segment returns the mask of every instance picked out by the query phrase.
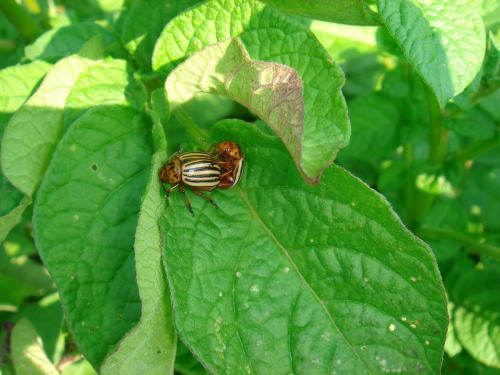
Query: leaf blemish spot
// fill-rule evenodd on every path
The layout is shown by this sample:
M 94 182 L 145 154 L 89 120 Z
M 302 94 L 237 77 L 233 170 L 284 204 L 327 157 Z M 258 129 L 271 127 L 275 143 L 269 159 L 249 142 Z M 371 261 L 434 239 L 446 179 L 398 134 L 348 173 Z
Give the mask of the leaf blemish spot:
M 369 279 L 366 277 L 364 277 L 363 280 L 365 283 L 368 283 Z
M 410 324 L 410 326 L 412 329 L 416 329 L 417 328 L 416 324 L 412 324 L 414 323 Z
M 416 282 L 417 280 L 417 278 L 413 276 L 412 275 L 411 280 L 412 282 Z
M 70 151 L 72 152 L 76 152 L 77 148 L 78 147 L 74 144 L 73 143 L 70 147 Z
M 290 269 L 288 268 L 290 267 L 286 267 L 282 270 L 286 273 L 288 273 Z
M 368 348 L 364 345 L 359 348 L 363 351 L 364 351 Z
M 250 291 L 254 293 L 258 293 L 260 291 L 258 286 L 256 285 L 252 285 L 250 289 Z
M 426 345 L 424 346 L 429 346 L 430 344 L 431 343 L 427 340 L 425 340 L 424 344 Z
M 98 166 L 96 164 L 92 164 L 91 166 L 91 170 L 93 171 L 97 171 L 98 170 Z
M 407 321 L 407 318 L 404 316 L 402 316 L 401 319 L 401 321 Z
M 238 271 L 239 272 L 235 272 L 237 273 L 235 274 L 237 278 L 241 278 L 242 274 L 242 273 Z
M 394 324 L 390 324 L 388 327 L 389 331 L 394 332 L 396 330 L 396 326 Z
M 221 292 L 218 293 L 219 297 L 223 297 L 223 293 Z
M 78 214 L 75 214 L 73 217 L 74 221 L 78 221 L 80 218 Z

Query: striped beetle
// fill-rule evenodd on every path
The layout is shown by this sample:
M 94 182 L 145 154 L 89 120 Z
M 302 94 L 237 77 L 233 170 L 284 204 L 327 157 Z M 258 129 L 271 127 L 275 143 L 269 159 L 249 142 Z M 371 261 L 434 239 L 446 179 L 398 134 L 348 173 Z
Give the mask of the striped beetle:
M 193 213 L 192 207 L 185 191 L 186 185 L 196 194 L 200 196 L 217 208 L 216 203 L 209 197 L 205 195 L 205 191 L 210 191 L 216 188 L 228 189 L 237 184 L 243 171 L 244 158 L 240 148 L 235 142 L 222 142 L 213 146 L 211 152 L 205 152 L 201 151 L 180 153 L 175 154 L 162 168 L 159 173 L 160 181 L 172 185 L 168 190 L 164 187 L 167 197 L 177 187 L 184 196 L 185 204 L 192 215 Z
M 216 188 L 220 182 L 222 171 L 216 159 L 208 152 L 197 151 L 193 152 L 177 153 L 163 166 L 159 173 L 160 181 L 172 185 L 168 190 L 164 188 L 167 196 L 176 188 L 179 187 L 179 191 L 184 195 L 185 204 L 192 215 L 193 213 L 192 206 L 185 192 L 185 186 L 188 186 L 196 194 L 202 197 L 209 202 L 215 207 L 218 207 L 212 199 L 204 194 L 206 191 L 210 191 Z

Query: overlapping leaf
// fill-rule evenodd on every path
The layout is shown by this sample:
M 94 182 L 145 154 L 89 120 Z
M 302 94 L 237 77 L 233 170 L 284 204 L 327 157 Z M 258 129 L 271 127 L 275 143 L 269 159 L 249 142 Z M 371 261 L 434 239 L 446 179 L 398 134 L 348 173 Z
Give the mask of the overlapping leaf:
M 307 1 L 301 0 L 262 0 L 266 3 L 275 7 L 281 11 L 302 16 L 333 22 L 357 25 L 373 25 L 374 23 L 370 16 L 370 12 L 364 0 L 311 0 Z
M 62 111 L 72 87 L 85 69 L 97 63 L 93 58 L 100 55 L 100 48 L 92 43 L 85 48 L 81 53 L 85 57 L 74 55 L 59 61 L 45 78 L 35 94 L 20 108 L 10 120 L 4 134 L 1 152 L 1 160 L 3 172 L 13 185 L 25 194 L 31 196 L 40 182 L 46 169 L 52 153 L 64 130 L 61 121 Z
M 47 357 L 44 351 L 43 345 L 36 331 L 32 325 L 27 319 L 24 318 L 18 321 L 12 332 L 12 355 L 15 369 L 17 374 L 48 375 L 58 375 L 59 373 L 55 367 Z
M 380 22 L 385 25 L 409 61 L 424 80 L 433 90 L 442 106 L 449 100 L 464 90 L 475 77 L 479 70 L 484 56 L 485 46 L 485 32 L 481 18 L 479 1 L 459 0 L 429 1 L 423 0 L 377 0 Z
M 135 276 L 133 245 L 140 200 L 146 183 L 151 153 L 151 144 L 149 123 L 145 116 L 128 107 L 119 106 L 109 107 L 104 106 L 92 109 L 79 118 L 70 128 L 58 145 L 37 197 L 34 215 L 35 234 L 39 251 L 60 292 L 62 304 L 66 311 L 69 326 L 86 358 L 97 368 L 105 356 L 136 323 L 140 313 L 140 303 Z
M 142 67 L 148 70 L 151 69 L 151 58 L 155 42 L 167 22 L 172 18 L 183 10 L 201 1 L 199 0 L 178 0 L 174 1 L 156 0 L 136 0 L 127 12 L 124 19 L 123 30 L 121 34 L 121 39 L 127 49 L 135 58 Z
M 158 225 L 158 220 L 165 207 L 165 200 L 158 177 L 158 171 L 167 158 L 166 150 L 167 145 L 161 122 L 156 111 L 152 109 L 154 153 L 148 182 L 141 206 L 135 238 L 135 257 L 137 280 L 142 309 L 141 319 L 137 326 L 121 341 L 114 353 L 107 358 L 101 369 L 101 374 L 145 374 L 152 375 L 173 374 L 177 339 L 172 320 L 172 310 L 161 260 L 160 229 Z
M 53 62 L 76 53 L 93 37 L 100 36 L 102 42 L 105 49 L 109 50 L 116 46 L 117 41 L 111 32 L 105 28 L 93 22 L 85 22 L 52 29 L 46 32 L 30 45 L 25 48 L 26 57 L 31 60 L 43 60 Z
M 0 145 L 2 140 L 5 127 L 12 115 L 24 102 L 29 96 L 46 73 L 51 68 L 50 64 L 40 61 L 36 61 L 28 64 L 15 66 L 0 70 Z M 0 244 L 13 226 L 18 223 L 24 210 L 30 202 L 30 198 L 23 198 L 23 194 L 16 189 L 4 176 L 0 171 L 0 194 L 1 198 L 0 205 Z
M 483 270 L 471 269 L 459 278 L 453 288 L 452 299 L 455 305 L 453 322 L 457 337 L 466 350 L 477 360 L 489 366 L 500 368 L 500 355 L 498 351 L 500 344 L 500 337 L 498 333 L 500 329 L 500 294 L 498 288 L 500 281 L 500 270 L 497 265 L 488 263 Z
M 266 136 L 250 125 L 230 121 L 216 127 L 216 139 L 231 139 L 240 142 L 246 155 L 247 169 L 240 185 L 232 190 L 212 193 L 221 210 L 217 210 L 199 199 L 193 200 L 195 219 L 189 215 L 180 196 L 173 196 L 163 221 L 166 267 L 176 312 L 176 323 L 179 334 L 210 371 L 224 373 L 368 373 L 399 372 L 407 374 L 439 373 L 447 323 L 444 292 L 434 259 L 429 248 L 406 231 L 385 200 L 342 169 L 333 166 L 326 171 L 320 186 L 312 188 L 301 180 L 284 148 L 275 137 Z
M 342 72 L 331 60 L 328 54 L 305 25 L 257 1 L 251 0 L 211 0 L 190 9 L 174 19 L 166 26 L 157 42 L 153 55 L 153 69 L 166 73 L 186 57 L 211 45 L 238 36 L 241 40 L 253 60 L 277 62 L 293 68 L 302 80 L 305 119 L 300 162 L 306 176 L 313 180 L 318 180 L 322 170 L 332 162 L 340 148 L 347 144 L 350 132 L 350 128 L 345 104 L 341 91 L 344 80 Z

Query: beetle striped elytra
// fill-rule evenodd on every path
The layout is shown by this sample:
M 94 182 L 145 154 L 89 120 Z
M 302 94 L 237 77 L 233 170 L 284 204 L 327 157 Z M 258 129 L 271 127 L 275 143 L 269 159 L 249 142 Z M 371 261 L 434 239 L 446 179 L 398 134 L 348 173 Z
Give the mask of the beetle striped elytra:
M 216 188 L 228 189 L 234 186 L 239 180 L 242 174 L 244 159 L 240 148 L 235 142 L 222 142 L 212 147 L 213 151 L 211 152 L 198 151 L 177 153 L 163 166 L 159 173 L 160 182 L 172 185 L 169 189 L 164 188 L 167 197 L 175 188 L 179 187 L 179 191 L 184 195 L 185 204 L 192 215 L 193 213 L 192 207 L 185 191 L 185 187 L 189 187 L 193 192 L 211 203 L 214 207 L 218 207 L 212 199 L 204 194 Z
M 171 188 L 165 190 L 167 197 L 175 188 L 179 187 L 179 190 L 184 196 L 185 203 L 190 213 L 193 214 L 192 206 L 185 192 L 185 186 L 187 186 L 196 194 L 204 198 L 215 207 L 218 207 L 213 200 L 205 195 L 204 192 L 212 190 L 216 188 L 220 182 L 221 168 L 213 157 L 208 152 L 188 152 L 184 153 L 177 153 L 164 165 L 160 171 L 159 175 L 161 182 L 170 184 Z

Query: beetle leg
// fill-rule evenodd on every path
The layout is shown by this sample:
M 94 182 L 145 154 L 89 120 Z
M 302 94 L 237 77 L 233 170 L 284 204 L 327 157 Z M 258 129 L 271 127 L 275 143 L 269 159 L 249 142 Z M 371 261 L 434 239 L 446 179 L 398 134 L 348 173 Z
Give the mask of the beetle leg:
M 165 184 L 162 183 L 162 186 L 165 192 L 166 197 L 168 198 L 170 194 L 173 190 L 179 186 L 179 184 L 176 184 L 172 186 L 168 189 L 165 188 Z
M 201 191 L 195 190 L 192 191 L 197 195 L 201 197 L 211 204 L 212 204 L 213 207 L 218 208 L 219 208 L 218 206 L 209 196 L 205 195 L 205 193 Z
M 189 212 L 194 216 L 194 214 L 191 203 L 188 197 L 187 196 L 185 189 L 183 185 L 179 185 L 179 189 L 180 193 L 182 193 L 184 197 L 184 199 L 186 206 L 187 207 Z

